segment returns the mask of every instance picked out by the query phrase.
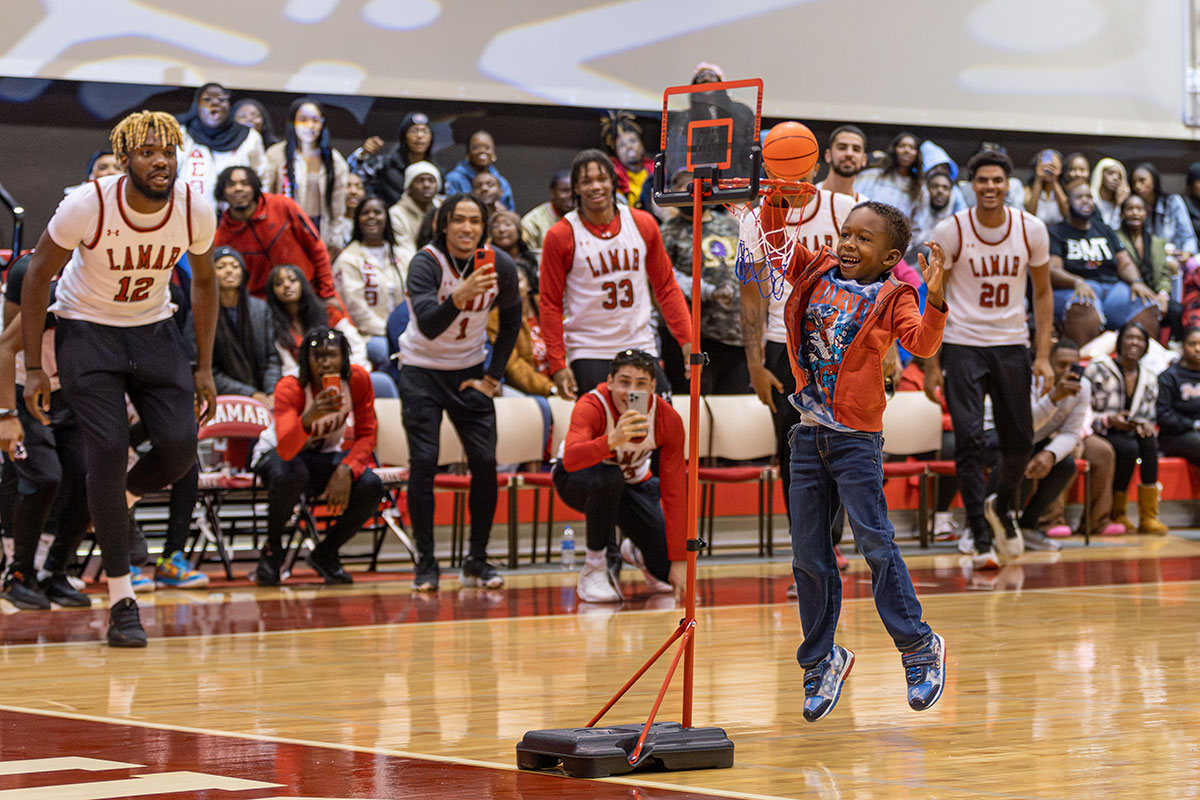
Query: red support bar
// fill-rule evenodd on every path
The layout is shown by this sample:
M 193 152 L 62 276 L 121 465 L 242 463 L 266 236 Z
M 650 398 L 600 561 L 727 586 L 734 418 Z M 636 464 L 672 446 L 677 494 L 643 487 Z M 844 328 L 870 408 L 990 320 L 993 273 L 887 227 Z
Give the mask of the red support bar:
M 681 656 L 686 652 L 690 652 L 695 625 L 695 620 L 688 622 L 680 647 L 677 651 L 669 667 L 655 702 L 634 749 L 631 753 L 628 760 L 631 765 L 635 765 L 639 758 L 646 739 L 677 667 Z
M 684 632 L 688 622 L 684 619 L 669 638 L 655 653 L 584 727 L 593 727 L 620 699 L 640 678 Z

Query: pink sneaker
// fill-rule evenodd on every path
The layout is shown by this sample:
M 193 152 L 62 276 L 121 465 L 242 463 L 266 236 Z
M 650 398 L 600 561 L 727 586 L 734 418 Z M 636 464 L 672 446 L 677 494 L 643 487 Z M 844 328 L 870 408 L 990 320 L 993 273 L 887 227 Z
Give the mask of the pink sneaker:
M 1103 529 L 1099 531 L 1100 535 L 1105 536 L 1113 536 L 1124 535 L 1128 532 L 1124 525 L 1116 523 L 1108 523 Z
M 1069 538 L 1072 534 L 1072 530 L 1069 525 L 1056 525 L 1049 528 L 1046 532 L 1046 536 L 1052 538 Z

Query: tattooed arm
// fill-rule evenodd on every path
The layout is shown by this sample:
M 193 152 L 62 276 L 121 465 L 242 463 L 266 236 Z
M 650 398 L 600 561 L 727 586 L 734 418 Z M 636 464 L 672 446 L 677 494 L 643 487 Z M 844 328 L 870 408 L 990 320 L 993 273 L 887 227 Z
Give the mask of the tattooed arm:
M 783 386 L 776 376 L 764 366 L 764 341 L 766 314 L 768 307 L 767 299 L 763 297 L 758 282 L 747 282 L 742 285 L 740 303 L 741 326 L 751 383 L 760 401 L 775 413 L 776 409 L 772 396 L 772 387 L 775 391 L 782 392 Z

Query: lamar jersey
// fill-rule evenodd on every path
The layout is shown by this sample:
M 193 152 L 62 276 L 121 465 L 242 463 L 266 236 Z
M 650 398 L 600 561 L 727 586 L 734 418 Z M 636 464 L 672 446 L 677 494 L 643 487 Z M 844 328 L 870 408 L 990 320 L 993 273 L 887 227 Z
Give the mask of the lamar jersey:
M 947 343 L 971 346 L 1027 345 L 1029 340 L 1026 310 L 1027 271 L 1030 267 L 1046 269 L 1049 259 L 1049 237 L 1045 223 L 1025 211 L 1005 206 L 1006 222 L 998 228 L 985 228 L 978 222 L 974 207 L 957 213 L 938 224 L 931 237 L 946 253 L 945 297 L 949 312 L 943 339 Z
M 792 209 L 789 213 L 787 225 L 791 228 L 798 224 L 800 229 L 797 235 L 799 244 L 814 253 L 826 246 L 835 251 L 842 225 L 856 204 L 855 198 L 844 194 L 836 194 L 821 188 L 802 210 Z M 768 310 L 766 340 L 786 345 L 787 335 L 784 314 L 788 292 L 773 291 L 768 297 Z M 756 262 L 764 256 L 760 247 L 752 251 Z M 760 213 L 757 207 L 752 213 L 756 216 Z
M 74 251 L 58 283 L 56 300 L 50 310 L 60 317 L 116 327 L 144 326 L 170 318 L 169 287 L 173 268 L 185 253 L 203 254 L 211 250 L 216 218 L 212 206 L 193 192 L 185 183 L 176 180 L 165 209 L 150 215 L 133 212 L 125 199 L 126 175 L 112 175 L 82 185 L 61 202 L 46 230 L 59 247 Z
M 690 342 L 691 330 L 688 308 L 663 245 L 657 222 L 651 214 L 619 205 L 611 223 L 601 229 L 584 221 L 577 210 L 570 212 L 547 232 L 540 266 L 541 322 L 552 373 L 577 359 L 610 359 L 619 351 L 630 346 L 656 355 L 658 350 L 651 322 L 652 300 L 648 289 L 652 289 L 672 334 L 681 344 Z M 568 317 L 562 318 L 565 304 Z

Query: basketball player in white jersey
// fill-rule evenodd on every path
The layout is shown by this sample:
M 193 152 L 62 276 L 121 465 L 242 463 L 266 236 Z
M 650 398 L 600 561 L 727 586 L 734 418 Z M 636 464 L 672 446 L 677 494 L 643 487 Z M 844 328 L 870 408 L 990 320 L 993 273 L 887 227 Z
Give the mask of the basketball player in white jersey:
M 128 116 L 112 130 L 111 141 L 125 173 L 85 184 L 61 202 L 38 244 L 24 283 L 21 306 L 24 342 L 41 343 L 51 279 L 63 270 L 52 309 L 57 318 L 56 353 L 62 393 L 78 419 L 84 438 L 88 501 L 112 603 L 107 639 L 112 646 L 143 647 L 146 643 L 129 575 L 130 520 L 127 507 L 144 493 L 160 489 L 188 472 L 196 456 L 197 416 L 206 421 L 216 409 L 211 360 L 218 296 L 211 252 L 215 218 L 211 205 L 177 178 L 176 149 L 183 140 L 177 122 L 166 113 L 142 111 Z M 192 269 L 191 297 L 196 339 L 195 367 L 169 305 L 169 284 L 174 266 L 186 252 Z M 45 425 L 51 384 L 36 357 L 39 347 L 27 347 L 25 404 Z M 125 402 L 127 393 L 145 425 L 152 448 L 127 474 L 128 426 Z
M 587 516 L 587 555 L 577 583 L 577 594 L 584 602 L 621 602 L 624 594 L 606 562 L 606 548 L 619 524 L 627 540 L 621 551 L 630 562 L 641 568 L 652 593 L 682 589 L 686 576 L 686 484 L 685 437 L 681 418 L 668 402 L 654 394 L 658 359 L 642 350 L 625 349 L 611 360 L 607 380 L 582 396 L 573 408 L 568 430 L 553 471 L 554 487 L 564 502 Z M 648 402 L 646 414 L 630 406 L 630 392 L 640 392 Z M 651 474 L 651 455 L 659 451 L 659 478 Z
M 673 266 L 664 248 L 656 219 L 650 213 L 616 204 L 616 175 L 610 158 L 599 150 L 584 150 L 575 157 L 570 173 L 576 207 L 546 232 L 540 264 L 540 323 L 553 378 L 560 394 L 569 400 L 605 381 L 611 359 L 621 348 L 630 347 L 659 355 L 650 315 L 655 301 L 686 358 L 690 355 L 691 321 L 687 303 L 674 277 Z M 659 369 L 658 386 L 669 385 Z
M 855 125 L 839 125 L 830 135 L 823 159 L 830 165 L 830 171 L 824 180 L 816 185 L 818 189 L 826 189 L 836 194 L 850 195 L 855 205 L 866 201 L 871 198 L 854 190 L 854 177 L 864 169 L 867 163 L 866 137 L 862 130 Z
M 505 581 L 485 557 L 497 500 L 496 463 L 496 418 L 492 398 L 499 392 L 501 379 L 521 326 L 521 307 L 515 263 L 504 253 L 485 245 L 488 211 L 482 203 L 470 194 L 456 194 L 446 199 L 437 214 L 433 241 L 411 259 L 406 288 L 412 316 L 400 338 L 401 368 L 398 386 L 410 451 L 409 502 L 414 538 L 420 555 L 413 587 L 419 591 L 437 591 L 441 574 L 434 553 L 434 479 L 437 468 L 440 427 L 443 411 L 448 415 L 463 443 L 471 476 L 469 491 L 470 532 L 469 551 L 461 572 L 463 585 L 499 588 Z M 487 319 L 492 306 L 499 309 L 499 327 L 488 368 L 484 370 Z
M 1014 509 L 1020 508 L 1018 493 L 1032 449 L 1031 375 L 1026 304 L 1027 277 L 1032 280 L 1036 342 L 1032 371 L 1047 392 L 1056 382 L 1049 360 L 1053 322 L 1053 300 L 1049 272 L 1049 237 L 1045 224 L 1028 212 L 1004 205 L 1012 163 L 1006 154 L 990 150 L 977 153 L 968 164 L 968 176 L 976 196 L 976 205 L 947 218 L 934 229 L 931 240 L 941 245 L 947 255 L 946 299 L 949 311 L 940 357 L 924 360 L 926 393 L 936 401 L 936 388 L 942 386 L 954 427 L 956 471 L 976 552 L 974 563 L 977 568 L 997 568 L 999 564 L 993 541 L 1006 556 L 1018 557 L 1024 548 Z M 985 464 L 990 463 L 983 434 L 984 396 L 991 396 L 999 447 L 991 482 L 995 493 L 986 496 Z
M 787 352 L 787 334 L 784 318 L 784 310 L 791 286 L 771 291 L 771 282 L 743 281 L 741 292 L 741 311 L 743 338 L 752 386 L 761 402 L 771 408 L 774 420 L 781 479 L 786 508 L 789 501 L 790 472 L 786 467 L 790 463 L 789 430 L 800 421 L 800 414 L 787 399 L 795 392 L 795 382 Z M 799 225 L 798 242 L 815 253 L 823 247 L 835 248 L 844 222 L 855 204 L 850 196 L 820 188 L 803 208 L 794 208 L 787 214 L 788 227 Z M 753 254 L 756 260 L 763 258 L 761 250 Z M 819 166 L 815 166 L 808 179 L 814 177 Z

